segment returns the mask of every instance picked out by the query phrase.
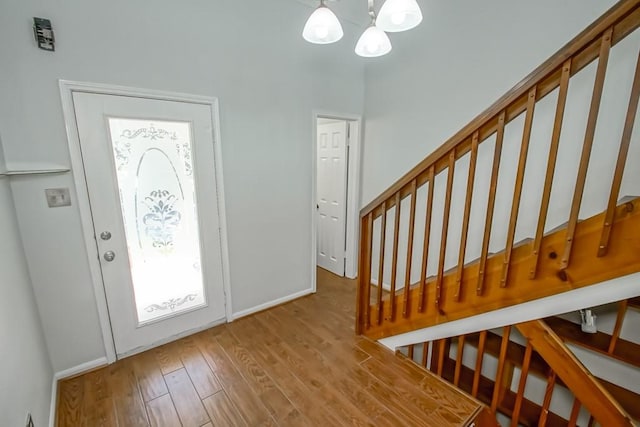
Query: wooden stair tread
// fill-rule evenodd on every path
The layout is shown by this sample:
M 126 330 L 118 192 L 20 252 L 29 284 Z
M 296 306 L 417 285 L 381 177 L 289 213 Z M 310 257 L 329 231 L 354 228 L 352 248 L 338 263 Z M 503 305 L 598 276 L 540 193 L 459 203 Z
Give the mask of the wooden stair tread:
M 544 320 L 564 341 L 581 346 L 585 348 L 616 359 L 640 368 L 640 345 L 620 338 L 618 339 L 613 353 L 608 352 L 611 335 L 601 332 L 591 334 L 582 332 L 580 325 L 558 317 L 551 317 Z

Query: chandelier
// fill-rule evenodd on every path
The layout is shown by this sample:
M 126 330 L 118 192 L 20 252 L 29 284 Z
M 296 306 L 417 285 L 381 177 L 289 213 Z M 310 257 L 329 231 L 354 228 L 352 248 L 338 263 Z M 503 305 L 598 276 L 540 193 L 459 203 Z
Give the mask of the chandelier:
M 384 55 L 391 51 L 392 47 L 387 32 L 400 32 L 415 28 L 422 20 L 422 14 L 416 0 L 386 0 L 376 15 L 374 8 L 374 0 L 368 0 L 368 9 L 371 20 L 369 25 L 360 37 L 355 47 L 355 53 L 363 57 L 376 57 Z M 337 17 L 325 4 L 325 0 L 320 0 L 320 4 L 307 20 L 303 30 L 303 38 L 313 44 L 328 44 L 336 42 L 343 37 L 342 27 Z

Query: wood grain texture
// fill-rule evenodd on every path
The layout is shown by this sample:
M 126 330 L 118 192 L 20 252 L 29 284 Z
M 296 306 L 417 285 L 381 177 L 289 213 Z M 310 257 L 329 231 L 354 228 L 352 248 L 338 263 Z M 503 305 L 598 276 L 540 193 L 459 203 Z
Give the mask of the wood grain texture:
M 178 427 L 182 426 L 170 395 L 166 394 L 146 403 L 149 416 L 150 425 L 153 427 Z
M 269 310 L 210 329 L 153 350 L 123 359 L 108 367 L 60 383 L 57 418 L 57 427 L 98 426 L 240 426 L 430 426 L 437 427 L 466 425 L 483 407 L 478 401 L 368 339 L 355 335 L 353 302 L 356 294 L 355 281 L 337 277 L 319 268 L 317 293 Z
M 604 84 L 610 49 L 640 26 L 640 0 L 622 0 L 530 75 L 361 210 L 360 216 L 372 221 L 394 207 L 398 211 L 403 200 L 414 200 L 416 189 L 428 184 L 431 189 L 434 176 L 448 174 L 444 204 L 437 275 L 433 278 L 426 278 L 426 258 L 430 228 L 426 226 L 424 239 L 415 243 L 424 248 L 420 281 L 416 283 L 405 283 L 401 299 L 394 292 L 377 304 L 373 313 L 370 299 L 359 298 L 357 332 L 377 339 L 474 315 L 574 289 L 572 280 L 588 270 L 581 265 L 568 268 L 576 246 L 582 246 L 577 252 L 582 256 L 586 254 L 585 246 L 595 245 L 590 250 L 601 256 L 607 251 L 611 233 L 618 210 L 615 204 L 626 158 L 640 93 L 640 78 L 634 81 L 608 208 L 601 220 L 600 237 L 577 244 L 579 225 L 578 216 L 583 195 Z M 570 78 L 597 59 L 597 69 L 574 193 L 570 207 L 569 220 L 561 243 L 544 235 Z M 539 217 L 532 246 L 528 243 L 514 243 L 518 222 L 530 141 L 536 104 L 558 88 L 558 98 Z M 501 147 L 505 126 L 524 113 L 524 127 L 504 250 L 492 260 L 487 259 Z M 490 139 L 493 134 L 497 134 L 483 245 L 479 261 L 464 265 L 471 204 L 473 193 L 474 160 L 480 144 Z M 454 275 L 444 269 L 446 250 L 457 242 L 448 242 L 452 179 L 456 163 L 469 153 L 471 159 L 458 257 L 458 267 Z M 492 292 L 489 298 L 465 298 L 465 290 L 472 285 L 473 278 L 477 297 L 484 297 L 485 285 L 493 286 L 496 279 L 503 289 L 511 282 L 524 286 L 522 292 Z M 607 269 L 612 273 L 591 284 L 639 271 L 640 266 Z M 410 276 L 413 244 L 413 205 L 409 227 L 409 254 L 406 258 L 406 278 Z M 380 302 L 394 312 L 397 305 L 402 304 L 402 319 L 381 318 L 382 309 Z M 544 258 L 549 240 L 555 245 L 548 254 L 560 260 L 552 262 Z M 522 284 L 525 278 L 536 280 L 540 276 L 548 276 L 537 283 Z M 397 259 L 391 261 L 392 283 L 395 278 Z M 528 272 L 524 274 L 524 257 L 528 258 Z M 562 283 L 546 283 L 554 276 Z M 369 319 L 375 315 L 378 321 L 373 327 Z M 576 281 L 582 281 L 595 275 L 589 273 Z M 369 280 L 364 280 L 361 286 L 369 290 Z M 370 242 L 371 236 L 362 234 L 363 241 Z M 636 246 L 622 242 L 618 248 Z M 534 299 L 524 296 L 539 293 Z M 425 305 L 432 297 L 435 304 Z M 367 244 L 360 246 L 365 253 Z M 584 258 L 579 262 L 592 263 Z M 628 231 L 621 236 L 635 234 Z M 497 263 L 500 271 L 496 276 Z
M 633 130 L 640 97 L 640 54 L 639 54 L 630 96 L 629 104 L 624 124 L 622 137 L 611 188 L 609 200 L 603 226 L 602 234 L 597 256 L 605 256 L 608 248 L 615 209 L 619 194 L 630 145 Z
M 386 321 L 381 325 L 374 325 L 362 331 L 368 338 L 376 339 L 455 320 L 595 284 L 640 271 L 640 203 L 640 199 L 635 198 L 621 204 L 616 208 L 614 224 L 608 255 L 604 257 L 597 257 L 597 250 L 601 235 L 604 213 L 586 219 L 577 224 L 571 265 L 563 271 L 559 259 L 565 244 L 566 233 L 564 229 L 558 230 L 543 237 L 542 246 L 543 257 L 540 261 L 537 277 L 533 280 L 529 279 L 531 248 L 529 243 L 514 247 L 511 258 L 509 277 L 519 286 L 503 288 L 499 287 L 504 258 L 501 252 L 488 258 L 485 273 L 485 283 L 482 296 L 472 293 L 465 293 L 458 303 L 452 297 L 456 287 L 454 273 L 445 274 L 442 281 L 442 298 L 438 308 L 429 305 L 423 312 L 413 309 L 408 319 L 400 318 L 393 321 Z M 478 275 L 478 262 L 465 267 L 464 282 L 477 283 Z M 427 299 L 434 300 L 436 296 L 436 280 L 432 278 L 427 284 Z M 411 287 L 412 307 L 416 307 L 420 288 L 417 284 Z
M 604 32 L 602 37 L 601 46 L 591 102 L 580 161 L 574 195 L 572 200 L 571 209 L 567 230 L 565 246 L 561 260 L 561 267 L 566 268 L 569 264 L 574 242 L 574 237 L 586 181 L 587 172 L 590 160 L 600 106 L 604 85 L 610 49 L 612 42 L 613 27 L 611 27 Z
M 189 426 L 198 427 L 210 421 L 210 420 L 188 374 L 184 368 L 165 375 L 165 380 L 182 425 L 186 427 Z
M 518 330 L 528 339 L 529 343 L 547 362 L 557 375 L 572 391 L 576 397 L 600 423 L 606 423 L 617 426 L 630 426 L 634 425 L 629 415 L 602 385 L 591 374 L 564 344 L 559 336 L 541 320 L 522 323 L 517 325 Z

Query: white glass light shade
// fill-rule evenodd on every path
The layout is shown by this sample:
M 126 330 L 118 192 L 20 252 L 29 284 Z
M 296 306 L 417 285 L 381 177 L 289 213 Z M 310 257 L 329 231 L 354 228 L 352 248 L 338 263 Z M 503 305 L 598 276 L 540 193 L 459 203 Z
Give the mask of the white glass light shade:
M 421 11 L 419 6 L 415 0 L 387 0 L 381 8 L 376 20 L 376 26 L 386 32 L 399 32 L 408 30 L 417 26 L 423 19 Z
M 376 57 L 384 55 L 391 51 L 392 48 L 391 43 L 386 33 L 374 25 L 372 25 L 366 29 L 357 42 L 355 49 L 356 54 L 363 57 Z
M 303 30 L 303 38 L 309 42 L 317 44 L 327 44 L 335 42 L 339 40 L 343 37 L 343 30 L 339 21 L 335 14 L 325 6 L 321 4 L 312 14 L 307 21 Z

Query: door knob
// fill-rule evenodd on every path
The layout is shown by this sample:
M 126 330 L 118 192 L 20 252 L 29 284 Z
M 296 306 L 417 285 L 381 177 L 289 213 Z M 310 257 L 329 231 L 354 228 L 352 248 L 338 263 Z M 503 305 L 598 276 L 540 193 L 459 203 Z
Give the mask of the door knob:
M 104 253 L 103 258 L 108 262 L 109 262 L 113 261 L 115 257 L 115 253 L 112 251 L 108 251 Z
M 100 234 L 100 238 L 105 241 L 110 239 L 111 237 L 111 233 L 108 231 L 104 231 Z

